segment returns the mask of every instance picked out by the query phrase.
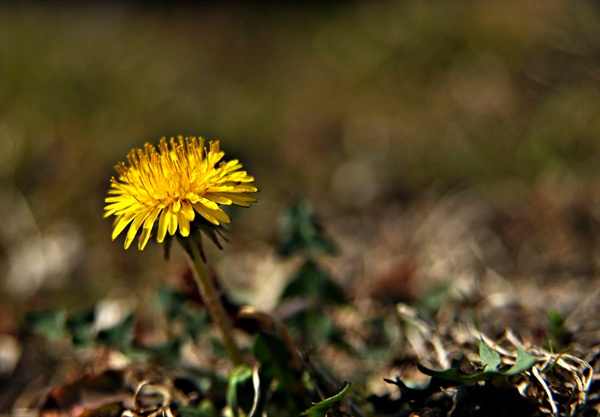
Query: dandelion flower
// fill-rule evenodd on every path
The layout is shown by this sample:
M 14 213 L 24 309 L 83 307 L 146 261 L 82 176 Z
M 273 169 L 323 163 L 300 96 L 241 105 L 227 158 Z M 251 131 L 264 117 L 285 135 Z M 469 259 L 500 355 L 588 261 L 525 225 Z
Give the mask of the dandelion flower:
M 141 228 L 141 232 L 138 248 L 143 251 L 151 235 L 154 224 L 158 221 L 156 238 L 159 243 L 164 241 L 167 233 L 172 236 L 178 231 L 184 237 L 189 236 L 191 229 L 190 223 L 195 219 L 197 214 L 215 226 L 231 222 L 228 216 L 219 205 L 235 205 L 247 207 L 258 199 L 248 194 L 259 191 L 253 184 L 254 178 L 241 170 L 242 164 L 237 160 L 219 162 L 225 155 L 219 148 L 219 141 L 211 141 L 207 150 L 202 138 L 188 137 L 184 138 L 180 136 L 167 142 L 166 138 L 161 139 L 157 149 L 153 145 L 146 143 L 143 149 L 133 149 L 127 157 L 128 164 L 121 162 L 115 167 L 119 178 L 112 177 L 105 208 L 105 217 L 116 215 L 112 236 L 113 241 L 129 225 L 125 240 L 125 249 L 129 247 Z

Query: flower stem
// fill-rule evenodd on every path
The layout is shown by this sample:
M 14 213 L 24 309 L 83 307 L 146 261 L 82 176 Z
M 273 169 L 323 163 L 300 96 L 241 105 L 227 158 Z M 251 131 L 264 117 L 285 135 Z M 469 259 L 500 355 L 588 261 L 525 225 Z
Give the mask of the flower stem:
M 222 336 L 225 347 L 232 363 L 236 366 L 244 363 L 242 355 L 233 335 L 233 327 L 227 315 L 218 295 L 215 287 L 207 272 L 204 260 L 198 247 L 193 238 L 180 238 L 179 240 L 188 256 L 200 292 L 215 325 L 219 330 Z

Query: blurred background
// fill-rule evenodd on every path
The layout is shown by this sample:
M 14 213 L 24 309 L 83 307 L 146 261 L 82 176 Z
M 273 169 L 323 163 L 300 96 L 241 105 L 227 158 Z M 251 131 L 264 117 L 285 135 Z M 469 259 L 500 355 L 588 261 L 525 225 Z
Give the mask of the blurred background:
M 179 250 L 165 263 L 160 246 L 151 243 L 145 251 L 123 250 L 123 236 L 111 243 L 111 219 L 103 219 L 104 200 L 115 165 L 132 149 L 165 136 L 194 135 L 220 140 L 228 158 L 240 158 L 261 189 L 259 202 L 250 209 L 233 209 L 228 245 L 223 252 L 210 250 L 209 256 L 233 285 L 258 287 L 278 271 L 273 248 L 278 238 L 278 218 L 296 199 L 308 199 L 342 248 L 337 270 L 348 282 L 376 275 L 376 266 L 392 265 L 372 281 L 384 284 L 420 267 L 422 277 L 436 278 L 445 258 L 473 244 L 473 239 L 454 240 L 472 231 L 470 221 L 440 233 L 474 211 L 496 214 L 484 217 L 490 226 L 479 235 L 497 257 L 485 258 L 503 275 L 534 270 L 518 268 L 520 262 L 539 261 L 537 273 L 559 268 L 561 273 L 597 279 L 598 262 L 600 95 L 600 3 L 582 0 L 460 1 L 332 1 L 265 2 L 2 2 L 0 8 L 0 321 L 3 331 L 15 326 L 23 311 L 54 307 L 81 308 L 105 297 L 133 297 L 141 304 L 183 263 Z M 407 247 L 420 257 L 404 260 Z M 526 245 L 531 235 L 537 235 L 536 245 Z M 414 248 L 433 247 L 438 250 L 425 253 Z M 442 273 L 451 278 L 452 268 Z

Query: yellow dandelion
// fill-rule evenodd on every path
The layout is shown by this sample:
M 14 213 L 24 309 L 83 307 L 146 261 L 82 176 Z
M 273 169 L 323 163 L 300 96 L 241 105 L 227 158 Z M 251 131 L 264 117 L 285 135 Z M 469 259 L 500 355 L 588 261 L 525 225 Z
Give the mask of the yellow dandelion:
M 127 157 L 128 165 L 122 162 L 115 167 L 119 178 L 112 177 L 105 208 L 105 217 L 116 215 L 112 237 L 113 241 L 129 224 L 124 247 L 128 249 L 141 227 L 141 232 L 138 247 L 142 251 L 149 240 L 154 225 L 158 218 L 157 242 L 164 242 L 167 232 L 172 236 L 178 231 L 184 237 L 189 235 L 191 228 L 190 224 L 195 218 L 197 213 L 213 225 L 228 224 L 231 220 L 219 205 L 235 205 L 247 207 L 258 199 L 248 194 L 259 191 L 253 184 L 254 178 L 241 170 L 242 164 L 237 160 L 219 162 L 225 155 L 219 148 L 219 141 L 211 141 L 207 150 L 203 138 L 188 137 L 184 138 L 180 136 L 167 142 L 166 138 L 161 139 L 157 150 L 153 145 L 146 143 L 143 149 L 133 149 Z

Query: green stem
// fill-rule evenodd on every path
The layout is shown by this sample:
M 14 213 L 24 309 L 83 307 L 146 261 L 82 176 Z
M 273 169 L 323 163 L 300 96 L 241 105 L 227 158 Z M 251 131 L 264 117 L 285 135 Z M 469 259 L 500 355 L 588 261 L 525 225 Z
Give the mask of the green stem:
M 201 294 L 215 325 L 219 330 L 222 336 L 225 347 L 233 364 L 237 366 L 244 363 L 242 354 L 237 344 L 233 335 L 233 327 L 227 315 L 218 295 L 215 287 L 207 272 L 206 267 L 198 246 L 191 237 L 187 238 L 180 238 L 179 240 L 188 256 L 190 262 Z

